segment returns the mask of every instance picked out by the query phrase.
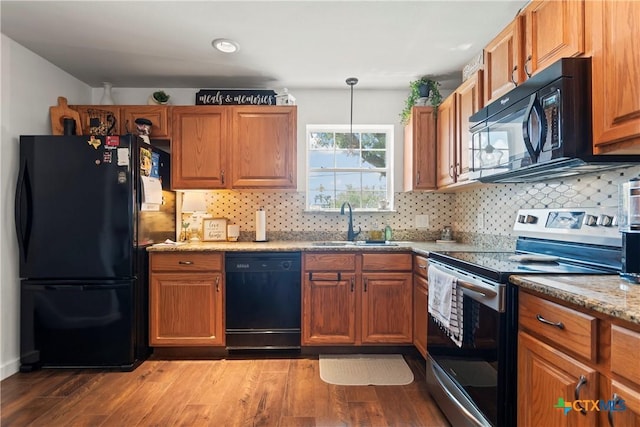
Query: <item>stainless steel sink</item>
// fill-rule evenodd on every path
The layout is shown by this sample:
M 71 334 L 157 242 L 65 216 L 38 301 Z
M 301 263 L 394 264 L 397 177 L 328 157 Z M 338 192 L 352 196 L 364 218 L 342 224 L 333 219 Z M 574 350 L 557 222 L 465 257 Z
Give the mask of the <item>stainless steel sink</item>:
M 312 242 L 312 246 L 323 246 L 325 247 L 330 246 L 328 247 L 335 246 L 343 246 L 350 245 L 354 244 L 352 242 L 340 241 L 314 241 L 316 242 Z
M 397 246 L 397 243 L 387 242 L 374 242 L 358 241 L 354 242 L 348 241 L 316 241 L 311 243 L 313 247 L 314 246 L 332 247 L 345 246 Z

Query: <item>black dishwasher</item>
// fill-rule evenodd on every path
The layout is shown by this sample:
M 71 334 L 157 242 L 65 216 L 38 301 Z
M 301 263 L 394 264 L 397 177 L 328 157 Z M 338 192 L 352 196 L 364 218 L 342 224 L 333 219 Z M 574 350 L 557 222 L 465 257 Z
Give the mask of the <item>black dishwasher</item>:
M 225 264 L 226 278 L 226 350 L 276 350 L 299 349 L 301 340 L 301 258 L 299 252 L 227 252 Z

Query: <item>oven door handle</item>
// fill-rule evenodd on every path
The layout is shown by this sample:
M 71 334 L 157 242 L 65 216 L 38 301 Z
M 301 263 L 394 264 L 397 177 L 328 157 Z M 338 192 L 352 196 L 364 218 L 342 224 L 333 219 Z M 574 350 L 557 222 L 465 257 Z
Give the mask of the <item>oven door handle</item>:
M 463 288 L 471 291 L 476 292 L 486 297 L 493 297 L 497 296 L 497 292 L 493 290 L 476 285 L 475 284 L 463 281 L 464 280 L 457 279 L 457 285 Z

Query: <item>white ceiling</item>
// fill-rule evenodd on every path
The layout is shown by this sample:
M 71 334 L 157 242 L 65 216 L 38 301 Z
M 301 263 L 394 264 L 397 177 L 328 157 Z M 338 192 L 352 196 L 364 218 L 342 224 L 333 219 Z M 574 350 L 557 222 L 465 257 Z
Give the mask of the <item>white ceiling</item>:
M 516 14 L 527 0 L 464 1 L 268 1 L 7 1 L 0 2 L 1 30 L 5 35 L 93 87 L 99 87 L 104 80 L 118 87 L 204 88 L 344 88 L 346 77 L 354 76 L 359 79 L 358 87 L 374 89 L 399 89 L 407 87 L 408 82 L 424 75 L 432 76 L 453 90 L 460 81 L 462 69 Z M 241 45 L 240 51 L 233 55 L 216 52 L 210 42 L 217 37 L 233 38 Z

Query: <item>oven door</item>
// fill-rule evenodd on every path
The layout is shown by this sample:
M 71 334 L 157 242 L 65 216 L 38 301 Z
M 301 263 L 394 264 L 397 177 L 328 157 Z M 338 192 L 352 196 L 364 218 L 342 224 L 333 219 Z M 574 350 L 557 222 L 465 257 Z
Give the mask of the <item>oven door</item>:
M 458 286 L 463 287 L 463 335 L 462 346 L 458 347 L 443 331 L 429 313 L 427 343 L 427 383 L 431 393 L 451 423 L 457 426 L 496 426 L 511 425 L 515 420 L 515 353 L 509 354 L 514 345 L 506 330 L 509 328 L 506 306 L 506 285 L 488 282 L 475 276 L 462 273 L 458 270 L 430 261 L 432 266 L 458 277 Z M 483 294 L 482 287 L 488 289 Z

